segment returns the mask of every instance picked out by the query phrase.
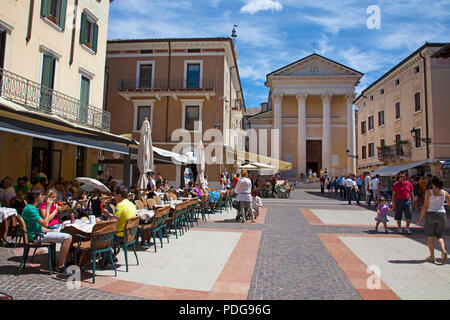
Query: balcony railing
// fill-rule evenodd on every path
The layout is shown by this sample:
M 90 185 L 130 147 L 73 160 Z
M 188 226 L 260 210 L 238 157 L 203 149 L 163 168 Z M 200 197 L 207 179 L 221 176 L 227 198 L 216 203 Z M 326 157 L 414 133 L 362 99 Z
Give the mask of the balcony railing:
M 234 110 L 243 110 L 243 101 L 239 99 L 236 99 L 234 104 L 232 108 Z
M 5 99 L 19 104 L 30 110 L 41 112 L 47 114 L 56 115 L 67 120 L 86 125 L 106 131 L 110 131 L 111 116 L 109 112 L 101 110 L 74 98 L 39 84 L 16 74 L 0 68 L 0 96 Z
M 381 161 L 386 161 L 391 160 L 403 158 L 402 159 L 410 158 L 411 156 L 411 145 L 409 141 L 406 143 L 398 144 L 387 146 L 378 147 L 378 159 Z
M 140 79 L 120 79 L 118 83 L 118 90 L 122 92 L 125 91 L 154 91 L 158 92 L 163 91 L 216 91 L 216 84 L 215 79 L 205 79 L 194 81 L 189 80 L 185 79 L 172 79 L 169 81 L 166 79 L 154 79 L 152 82 L 148 81 L 144 81 Z

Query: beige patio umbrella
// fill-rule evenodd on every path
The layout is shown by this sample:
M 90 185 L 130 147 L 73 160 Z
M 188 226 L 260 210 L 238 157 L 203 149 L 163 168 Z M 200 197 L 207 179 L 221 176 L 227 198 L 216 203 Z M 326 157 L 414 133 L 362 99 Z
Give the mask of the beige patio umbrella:
M 154 166 L 154 162 L 152 146 L 151 132 L 150 123 L 146 117 L 140 129 L 140 138 L 137 163 L 140 174 L 137 187 L 143 191 L 146 187 L 148 181 L 146 174 L 148 171 L 152 171 Z

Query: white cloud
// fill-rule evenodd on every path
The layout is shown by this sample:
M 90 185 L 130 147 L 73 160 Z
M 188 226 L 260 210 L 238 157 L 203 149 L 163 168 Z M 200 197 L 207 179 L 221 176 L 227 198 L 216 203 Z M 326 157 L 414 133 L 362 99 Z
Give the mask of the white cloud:
M 281 11 L 283 7 L 279 1 L 267 0 L 247 0 L 247 4 L 243 6 L 240 10 L 241 13 L 245 13 L 254 14 L 260 11 Z

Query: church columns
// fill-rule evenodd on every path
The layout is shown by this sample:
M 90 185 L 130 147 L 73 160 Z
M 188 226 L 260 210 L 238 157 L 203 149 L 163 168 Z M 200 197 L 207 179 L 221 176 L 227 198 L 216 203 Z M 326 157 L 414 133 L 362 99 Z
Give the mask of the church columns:
M 328 93 L 323 93 L 321 94 L 323 106 L 323 125 L 322 148 L 322 170 L 328 169 L 328 172 L 332 172 L 331 167 L 331 113 L 330 106 L 332 94 Z
M 298 176 L 302 173 L 306 174 L 306 169 L 307 171 L 306 164 L 306 101 L 308 94 L 306 93 L 300 93 L 295 97 L 297 97 L 298 107 L 298 170 Z
M 347 148 L 350 152 L 351 156 L 356 154 L 355 133 L 355 113 L 353 105 L 353 102 L 355 98 L 355 93 L 346 94 L 347 106 Z M 356 173 L 356 159 L 348 156 L 347 161 L 347 169 L 348 173 Z
M 282 160 L 282 106 L 283 94 L 274 94 L 273 97 L 274 120 L 274 128 L 278 134 L 278 158 Z M 272 150 L 272 154 L 277 154 L 273 152 Z

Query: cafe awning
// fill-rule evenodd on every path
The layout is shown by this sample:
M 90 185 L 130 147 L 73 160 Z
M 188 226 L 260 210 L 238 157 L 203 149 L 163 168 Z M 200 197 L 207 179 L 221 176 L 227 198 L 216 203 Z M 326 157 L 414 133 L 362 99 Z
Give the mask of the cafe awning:
M 0 105 L 0 131 L 8 132 L 28 136 L 85 147 L 124 154 L 129 154 L 129 145 L 133 144 L 133 140 L 105 132 L 88 128 L 77 127 L 69 125 L 66 121 L 61 121 L 54 117 L 50 117 L 36 113 L 28 113 L 15 111 L 4 108 Z
M 422 165 L 428 163 L 428 161 L 419 161 L 417 162 L 411 162 L 406 164 L 390 166 L 385 167 L 373 172 L 372 171 L 372 176 L 376 175 L 383 176 L 394 176 L 398 174 L 399 172 L 414 168 Z
M 268 169 L 282 171 L 287 171 L 292 169 L 292 163 L 273 158 L 241 150 L 235 149 L 234 148 L 234 152 L 238 161 L 247 162 L 251 164 L 262 168 L 263 169 Z

